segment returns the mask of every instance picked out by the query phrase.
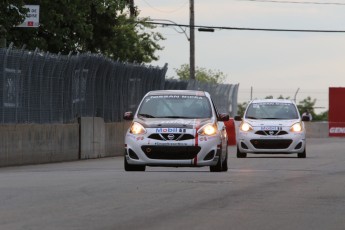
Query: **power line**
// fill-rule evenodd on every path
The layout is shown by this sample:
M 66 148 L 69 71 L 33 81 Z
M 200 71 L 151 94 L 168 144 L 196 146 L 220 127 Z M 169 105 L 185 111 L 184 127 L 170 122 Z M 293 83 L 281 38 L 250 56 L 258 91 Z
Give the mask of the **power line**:
M 238 0 L 236 1 L 241 1 L 258 2 L 262 2 L 273 3 L 277 3 L 294 4 L 306 4 L 323 5 L 336 5 L 345 6 L 345 3 L 333 2 L 308 2 L 304 1 L 300 2 L 294 1 L 284 1 L 268 0 Z
M 188 3 L 188 1 L 187 1 L 181 5 L 182 6 L 175 8 L 177 9 L 169 10 L 162 10 L 158 8 L 153 6 L 146 0 L 141 0 L 144 2 L 151 8 L 156 11 L 164 13 L 174 13 L 181 10 L 182 8 L 183 10 Z
M 253 31 L 258 31 L 277 32 L 292 32 L 321 33 L 345 33 L 345 30 L 322 30 L 302 29 L 286 29 L 266 28 L 254 28 L 234 27 L 215 26 L 195 25 L 194 24 L 194 29 L 197 28 L 207 28 L 211 29 L 228 30 L 234 30 Z M 176 24 L 168 23 L 154 22 L 149 20 L 146 22 L 153 25 L 166 26 L 172 26 L 185 27 L 189 28 L 190 26 L 191 25 L 183 24 Z

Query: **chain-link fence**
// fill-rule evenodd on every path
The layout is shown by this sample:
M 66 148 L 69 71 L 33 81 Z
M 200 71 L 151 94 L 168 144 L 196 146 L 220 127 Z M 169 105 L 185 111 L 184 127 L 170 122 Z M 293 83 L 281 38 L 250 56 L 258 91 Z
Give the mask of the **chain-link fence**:
M 123 112 L 135 109 L 144 94 L 148 91 L 164 88 L 165 77 L 167 66 L 162 68 L 128 63 L 115 62 L 100 55 L 90 54 L 68 55 L 59 55 L 41 52 L 37 50 L 33 52 L 10 48 L 0 50 L 0 123 L 69 123 L 81 116 L 96 116 L 103 117 L 106 122 L 121 121 Z
M 135 111 L 142 97 L 150 90 L 169 89 L 191 89 L 208 91 L 211 95 L 220 112 L 226 112 L 233 116 L 237 114 L 237 101 L 238 85 L 201 83 L 196 81 L 165 80 L 167 64 L 163 68 L 129 63 L 115 62 L 101 55 L 91 54 L 61 55 L 39 52 L 39 50 L 31 51 L 16 49 L 10 47 L 6 49 L 0 49 L 0 123 L 67 123 L 74 122 L 79 117 L 102 117 L 107 122 L 114 122 L 121 121 L 124 111 Z
M 200 90 L 209 92 L 219 112 L 224 113 L 229 113 L 233 118 L 237 113 L 237 100 L 239 84 L 214 84 L 199 82 L 194 80 L 186 81 L 170 80 L 165 80 L 165 89 L 177 89 Z

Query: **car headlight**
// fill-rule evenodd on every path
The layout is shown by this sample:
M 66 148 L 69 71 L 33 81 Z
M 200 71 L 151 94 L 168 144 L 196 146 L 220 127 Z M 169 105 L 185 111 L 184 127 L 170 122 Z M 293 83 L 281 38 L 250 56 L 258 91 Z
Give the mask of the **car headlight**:
M 144 134 L 146 133 L 146 129 L 139 123 L 135 122 L 133 122 L 130 128 L 130 133 L 137 135 Z
M 200 135 L 204 135 L 211 136 L 216 134 L 218 129 L 217 125 L 215 124 L 207 124 L 203 126 L 199 129 L 198 134 Z
M 249 123 L 245 122 L 242 122 L 240 125 L 240 130 L 246 132 L 248 132 L 254 129 L 252 127 Z
M 303 129 L 302 125 L 299 121 L 298 123 L 293 124 L 290 129 L 291 132 L 301 132 Z

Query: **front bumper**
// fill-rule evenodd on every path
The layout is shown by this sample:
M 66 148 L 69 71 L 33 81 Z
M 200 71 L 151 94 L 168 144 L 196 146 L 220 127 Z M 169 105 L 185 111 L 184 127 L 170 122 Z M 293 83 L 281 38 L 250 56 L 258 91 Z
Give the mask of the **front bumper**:
M 245 132 L 239 131 L 237 142 L 237 145 L 240 152 L 247 153 L 302 153 L 305 149 L 306 143 L 305 134 L 304 132 L 298 133 L 289 133 L 285 135 L 279 136 L 264 136 L 260 135 L 250 132 Z
M 144 136 L 138 137 L 134 135 L 127 133 L 125 140 L 125 155 L 126 159 L 129 164 L 153 166 L 174 166 L 179 167 L 184 166 L 188 167 L 193 166 L 197 167 L 204 166 L 212 166 L 216 165 L 222 150 L 220 137 L 217 135 L 209 137 L 197 137 L 197 141 L 194 139 L 182 141 L 167 141 L 153 140 Z

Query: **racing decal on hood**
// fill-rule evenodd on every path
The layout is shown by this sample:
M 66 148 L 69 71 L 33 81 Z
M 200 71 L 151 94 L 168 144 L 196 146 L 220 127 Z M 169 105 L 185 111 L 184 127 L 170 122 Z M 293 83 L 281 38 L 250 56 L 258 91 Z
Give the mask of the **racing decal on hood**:
M 194 125 L 195 133 L 195 146 L 198 146 L 198 140 L 199 138 L 198 131 L 200 127 L 200 122 L 201 124 L 200 119 L 196 119 L 195 122 L 195 127 Z
M 137 118 L 133 120 L 137 122 L 138 122 L 144 126 L 146 128 L 176 128 L 193 129 L 198 128 L 207 123 L 214 123 L 213 119 L 206 118 L 204 119 L 184 119 L 178 118 L 180 119 L 162 118 Z
M 274 126 L 283 127 L 289 127 L 295 123 L 300 121 L 298 119 L 290 120 L 257 120 L 247 119 L 247 120 L 252 126 L 261 127 L 270 127 Z

